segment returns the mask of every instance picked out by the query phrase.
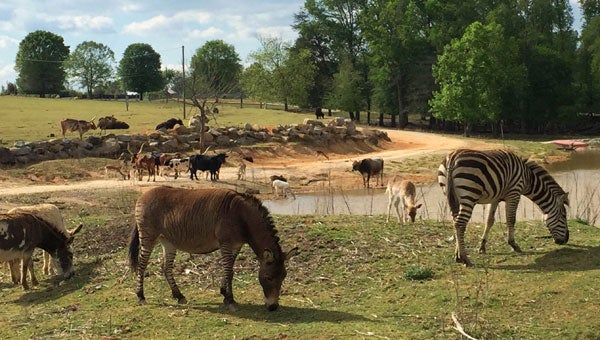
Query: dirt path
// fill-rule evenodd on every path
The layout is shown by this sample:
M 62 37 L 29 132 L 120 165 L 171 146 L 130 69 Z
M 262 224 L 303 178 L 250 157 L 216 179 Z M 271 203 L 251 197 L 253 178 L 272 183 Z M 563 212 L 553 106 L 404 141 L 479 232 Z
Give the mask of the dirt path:
M 391 141 L 382 143 L 365 151 L 363 147 L 350 143 L 322 150 L 329 154 L 329 161 L 315 153 L 309 153 L 283 147 L 269 150 L 252 152 L 254 163 L 248 165 L 247 178 L 249 183 L 258 182 L 268 183 L 268 177 L 274 174 L 282 174 L 297 182 L 310 182 L 317 178 L 322 178 L 326 175 L 329 181 L 335 181 L 342 186 L 355 186 L 361 184 L 360 176 L 349 171 L 353 160 L 365 158 L 383 158 L 386 162 L 437 154 L 441 155 L 457 148 L 464 147 L 489 148 L 494 146 L 483 142 L 442 136 L 430 133 L 395 130 L 386 130 Z M 145 187 L 165 184 L 192 187 L 216 186 L 215 184 L 203 180 L 192 182 L 184 178 L 176 181 L 157 177 L 157 182 L 136 182 L 113 179 L 95 179 L 86 181 L 63 184 L 29 184 L 13 181 L 5 181 L 0 189 L 0 195 L 4 196 L 61 191 L 71 191 L 95 189 L 111 189 L 139 187 L 141 191 Z M 220 184 L 228 186 L 245 187 L 234 181 L 237 177 L 237 165 L 240 160 L 232 160 L 229 166 L 222 168 Z M 249 148 L 244 150 L 253 150 Z

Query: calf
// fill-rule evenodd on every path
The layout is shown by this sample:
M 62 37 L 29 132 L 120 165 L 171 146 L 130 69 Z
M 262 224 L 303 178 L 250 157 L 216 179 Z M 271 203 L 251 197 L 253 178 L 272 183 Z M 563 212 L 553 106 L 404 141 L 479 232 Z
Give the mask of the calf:
M 61 121 L 61 126 L 63 138 L 64 138 L 67 131 L 73 132 L 78 130 L 81 140 L 83 134 L 91 129 L 95 130 L 96 126 L 94 122 L 95 117 L 90 121 L 70 119 L 68 118 Z
M 363 183 L 364 187 L 369 188 L 369 184 L 371 176 L 376 176 L 376 186 L 380 186 L 379 181 L 383 184 L 383 176 L 384 160 L 379 158 L 375 159 L 367 158 L 360 161 L 353 161 L 352 171 L 359 171 L 363 178 Z
M 402 180 L 396 176 L 391 180 L 389 181 L 386 190 L 388 197 L 388 212 L 386 222 L 389 222 L 390 215 L 392 204 L 395 208 L 398 221 L 400 223 L 400 217 L 399 204 L 402 203 L 402 219 L 403 223 L 406 223 L 406 215 L 410 218 L 411 223 L 414 223 L 417 210 L 423 205 L 421 204 L 415 205 L 415 201 L 416 189 L 414 184 L 407 180 Z
M 218 172 L 220 171 L 221 165 L 225 163 L 228 154 L 222 153 L 218 153 L 220 154 L 210 156 L 202 154 L 194 155 L 190 157 L 189 161 L 190 179 L 198 179 L 197 174 L 197 170 L 204 171 L 210 171 L 211 181 L 215 181 L 218 180 Z
M 246 164 L 242 161 L 241 160 L 238 170 L 238 180 L 245 180 L 246 176 Z
M 283 195 L 283 197 L 287 197 L 288 192 L 295 200 L 296 196 L 292 191 L 290 186 L 287 182 L 277 179 L 272 182 L 272 187 L 274 188 L 276 196 L 279 196 L 280 190 Z

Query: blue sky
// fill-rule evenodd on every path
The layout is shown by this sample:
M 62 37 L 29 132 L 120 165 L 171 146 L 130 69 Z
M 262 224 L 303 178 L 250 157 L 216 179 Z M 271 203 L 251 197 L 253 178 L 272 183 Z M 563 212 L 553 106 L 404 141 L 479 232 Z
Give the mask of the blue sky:
M 243 63 L 247 61 L 248 54 L 261 48 L 258 37 L 277 37 L 285 41 L 293 42 L 297 35 L 291 28 L 295 14 L 302 9 L 305 0 L 246 0 L 228 1 L 206 0 L 163 1 L 157 0 L 80 0 L 76 1 L 68 0 L 1 0 L 0 5 L 0 85 L 15 81 L 17 75 L 13 67 L 19 43 L 30 33 L 36 30 L 45 30 L 63 37 L 66 45 L 73 51 L 77 45 L 85 41 L 93 41 L 104 44 L 112 49 L 118 62 L 127 46 L 133 43 L 148 43 L 161 55 L 163 68 L 181 69 L 181 46 L 185 46 L 186 63 L 196 50 L 209 40 L 220 39 L 234 46 Z M 577 0 L 571 0 L 577 29 L 581 18 Z

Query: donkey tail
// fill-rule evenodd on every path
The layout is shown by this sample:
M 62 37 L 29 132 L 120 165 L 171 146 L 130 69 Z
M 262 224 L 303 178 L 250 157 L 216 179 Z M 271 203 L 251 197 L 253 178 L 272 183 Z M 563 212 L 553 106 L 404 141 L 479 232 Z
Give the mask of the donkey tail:
M 134 273 L 137 272 L 138 265 L 139 261 L 139 250 L 140 244 L 138 227 L 136 223 L 132 230 L 129 241 L 129 264 L 131 269 Z

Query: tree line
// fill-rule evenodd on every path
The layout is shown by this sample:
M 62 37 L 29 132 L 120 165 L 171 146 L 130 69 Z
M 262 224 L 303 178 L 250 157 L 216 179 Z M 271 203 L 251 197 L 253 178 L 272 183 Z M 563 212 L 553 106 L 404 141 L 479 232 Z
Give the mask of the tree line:
M 429 122 L 430 128 L 458 127 L 468 134 L 474 126 L 485 126 L 493 131 L 505 129 L 521 132 L 544 132 L 573 120 L 581 113 L 600 113 L 600 0 L 579 0 L 583 14 L 582 30 L 574 30 L 572 9 L 568 0 L 306 0 L 303 7 L 295 16 L 293 27 L 299 34 L 293 43 L 266 37 L 260 38 L 261 47 L 249 55 L 249 65 L 244 68 L 234 47 L 221 40 L 209 41 L 195 51 L 185 72 L 161 69 L 160 55 L 147 43 L 130 44 L 116 67 L 114 54 L 108 46 L 90 41 L 80 43 L 71 54 L 60 36 L 44 31 L 32 32 L 21 41 L 16 58 L 17 81 L 4 89 L 43 96 L 64 91 L 66 78 L 85 89 L 90 98 L 96 93 L 117 93 L 127 90 L 141 94 L 168 89 L 183 94 L 203 112 L 210 98 L 229 96 L 249 97 L 259 101 L 275 101 L 308 109 L 324 107 L 347 111 L 352 119 L 361 121 L 361 113 L 366 113 L 368 123 L 373 118 L 382 126 L 389 117 L 391 126 L 407 127 L 409 114 L 416 114 Z

